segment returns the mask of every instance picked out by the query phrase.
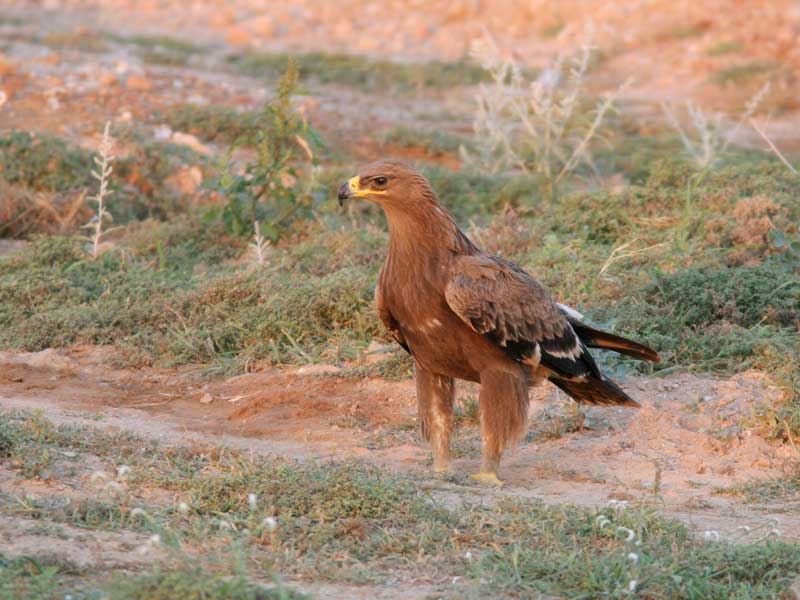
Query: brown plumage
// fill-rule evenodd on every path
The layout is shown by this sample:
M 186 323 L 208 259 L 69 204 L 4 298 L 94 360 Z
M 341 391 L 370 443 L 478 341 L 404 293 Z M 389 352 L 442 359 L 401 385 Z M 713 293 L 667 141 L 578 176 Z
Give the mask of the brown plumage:
M 544 287 L 517 265 L 479 250 L 460 230 L 452 217 L 441 205 L 426 178 L 402 163 L 381 161 L 366 166 L 339 189 L 339 202 L 351 197 L 363 197 L 379 204 L 386 214 L 390 235 L 389 251 L 376 288 L 378 316 L 399 344 L 415 358 L 417 398 L 423 436 L 432 443 L 435 470 L 448 469 L 455 378 L 480 383 L 480 423 L 483 446 L 482 468 L 476 479 L 497 484 L 496 473 L 503 450 L 523 436 L 527 419 L 528 387 L 548 379 L 578 402 L 639 406 L 633 399 L 601 373 L 586 347 L 609 349 L 644 360 L 657 361 L 659 356 L 646 346 L 584 325 L 575 311 L 554 302 Z

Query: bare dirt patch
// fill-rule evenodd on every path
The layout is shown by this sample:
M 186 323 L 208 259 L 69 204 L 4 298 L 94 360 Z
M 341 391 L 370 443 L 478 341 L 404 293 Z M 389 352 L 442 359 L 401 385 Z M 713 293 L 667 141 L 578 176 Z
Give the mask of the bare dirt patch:
M 776 506 L 749 504 L 723 490 L 749 481 L 780 478 L 798 458 L 795 449 L 762 439 L 754 429 L 755 409 L 778 393 L 762 373 L 748 372 L 726 380 L 683 374 L 652 380 L 631 377 L 624 386 L 643 404 L 643 409 L 587 408 L 575 424 L 567 400 L 552 389 L 534 389 L 529 437 L 503 464 L 504 488 L 496 493 L 469 485 L 464 476 L 479 467 L 477 428 L 464 425 L 458 436 L 470 442 L 453 464 L 453 474 L 436 484 L 445 495 L 495 497 L 515 496 L 540 498 L 546 502 L 601 506 L 613 501 L 657 506 L 701 531 L 714 530 L 731 540 L 752 538 L 739 529 L 743 524 L 753 528 L 776 521 L 785 536 L 800 539 L 800 519 Z M 128 430 L 172 444 L 225 445 L 302 460 L 359 458 L 403 471 L 425 471 L 429 466 L 428 450 L 417 437 L 413 381 L 389 382 L 375 378 L 361 380 L 298 374 L 297 369 L 252 373 L 208 384 L 186 372 L 113 370 L 99 362 L 102 349 L 84 348 L 67 353 L 53 352 L 0 356 L 0 397 L 7 408 L 43 408 L 54 422 L 82 423 L 115 430 Z

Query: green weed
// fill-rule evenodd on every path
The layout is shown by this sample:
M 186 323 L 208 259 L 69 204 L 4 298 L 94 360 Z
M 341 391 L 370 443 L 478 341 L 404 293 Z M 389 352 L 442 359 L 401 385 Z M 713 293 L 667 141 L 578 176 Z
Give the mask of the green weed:
M 279 81 L 275 98 L 266 104 L 259 119 L 254 145 L 257 155 L 254 160 L 246 165 L 243 173 L 234 172 L 228 165 L 219 178 L 219 191 L 227 199 L 224 208 L 209 210 L 208 217 L 222 219 L 229 231 L 237 235 L 250 234 L 255 226 L 262 237 L 275 242 L 295 220 L 307 217 L 313 197 L 313 179 L 310 167 L 314 160 L 312 145 L 319 145 L 321 140 L 299 112 L 292 105 L 292 96 L 297 90 L 298 72 L 294 62 L 290 62 L 286 72 Z

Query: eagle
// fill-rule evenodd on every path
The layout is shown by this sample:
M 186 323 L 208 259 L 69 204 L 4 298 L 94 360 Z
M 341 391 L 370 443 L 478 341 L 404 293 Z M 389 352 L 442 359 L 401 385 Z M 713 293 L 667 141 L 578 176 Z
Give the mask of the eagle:
M 350 198 L 362 198 L 375 202 L 384 210 L 389 230 L 389 250 L 377 282 L 375 296 L 378 316 L 395 341 L 414 357 L 417 403 L 422 435 L 431 445 L 435 472 L 448 471 L 456 379 L 480 383 L 479 416 L 482 451 L 481 470 L 470 477 L 484 484 L 499 485 L 498 469 L 503 451 L 519 441 L 527 426 L 528 388 L 548 380 L 580 404 L 638 406 L 636 402 L 601 371 L 587 348 L 609 349 L 644 361 L 659 361 L 657 352 L 639 343 L 588 326 L 577 311 L 556 302 L 537 280 L 513 262 L 480 250 L 460 229 L 451 213 L 444 208 L 426 177 L 403 163 L 385 160 L 368 164 L 338 189 L 339 204 Z

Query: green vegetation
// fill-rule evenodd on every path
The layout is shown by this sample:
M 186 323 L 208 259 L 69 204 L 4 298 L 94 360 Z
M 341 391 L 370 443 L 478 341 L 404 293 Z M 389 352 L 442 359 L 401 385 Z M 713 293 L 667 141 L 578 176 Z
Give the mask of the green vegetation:
M 468 145 L 468 141 L 464 138 L 438 130 L 423 130 L 402 126 L 398 126 L 387 131 L 381 135 L 378 141 L 383 145 L 389 145 L 404 148 L 418 148 L 423 150 L 431 156 L 440 156 L 450 154 L 457 154 L 460 146 Z
M 247 581 L 265 577 L 264 569 L 330 581 L 358 584 L 384 581 L 389 574 L 448 580 L 461 578 L 453 590 L 460 597 L 516 597 L 534 593 L 594 597 L 604 594 L 623 595 L 633 589 L 641 595 L 663 598 L 773 598 L 800 570 L 800 552 L 794 544 L 773 540 L 752 545 L 696 542 L 683 526 L 646 509 L 554 507 L 535 501 L 502 499 L 496 504 L 446 506 L 439 500 L 437 489 L 410 476 L 392 476 L 374 467 L 353 463 L 311 465 L 264 459 L 226 449 L 161 448 L 152 443 L 92 429 L 45 425 L 55 436 L 38 442 L 56 454 L 65 449 L 97 455 L 106 465 L 130 464 L 123 495 L 65 503 L 54 497 L 41 500 L 0 497 L 0 513 L 11 513 L 42 521 L 67 523 L 91 530 L 156 532 L 178 559 L 178 567 L 156 570 L 122 580 L 96 584 L 113 598 L 195 597 L 296 598 L 286 588 L 258 588 Z M 38 563 L 6 562 L 0 580 L 33 589 L 36 585 L 65 586 L 63 567 L 31 568 Z M 182 497 L 184 505 L 135 505 L 136 491 L 141 488 L 171 491 L 158 497 Z M 30 415 L 3 413 L 0 420 L 4 432 L 26 427 Z M 233 579 L 215 574 L 223 570 L 239 573 Z
M 776 67 L 762 62 L 753 61 L 724 68 L 713 74 L 710 81 L 719 85 L 734 84 L 743 84 L 751 80 L 756 77 L 767 74 Z
M 146 218 L 169 218 L 185 212 L 188 204 L 186 194 L 170 183 L 170 177 L 183 168 L 193 165 L 204 166 L 204 160 L 188 148 L 169 143 L 158 143 L 135 129 L 111 133 L 115 137 L 126 144 L 127 154 L 116 159 L 111 184 L 114 193 L 110 202 L 110 209 L 117 223 Z M 43 220 L 59 219 L 64 215 L 62 198 L 96 189 L 96 182 L 91 175 L 94 154 L 81 148 L 69 145 L 63 140 L 53 136 L 12 130 L 0 135 L 0 181 L 18 187 L 17 194 L 24 195 L 23 191 L 42 192 L 35 204 L 47 203 L 53 210 L 40 210 Z M 30 224 L 24 233 L 50 230 L 45 222 L 40 227 Z M 34 210 L 29 201 L 26 206 L 21 206 L 19 212 Z
M 583 192 L 566 195 L 555 205 L 535 200 L 535 179 L 523 176 L 487 176 L 433 167 L 423 169 L 442 199 L 481 246 L 515 260 L 544 280 L 556 297 L 581 306 L 600 324 L 644 339 L 662 352 L 661 369 L 679 368 L 728 372 L 759 364 L 768 349 L 784 354 L 797 338 L 798 205 L 796 179 L 784 167 L 769 161 L 739 163 L 711 172 L 699 186 L 685 163 L 658 161 L 646 166 L 632 165 L 643 182 L 617 193 Z M 194 361 L 228 373 L 255 359 L 278 363 L 354 359 L 381 330 L 372 314 L 372 286 L 386 246 L 377 212 L 363 204 L 356 225 L 344 225 L 331 192 L 352 172 L 346 167 L 327 167 L 316 172 L 314 181 L 296 182 L 291 190 L 314 190 L 296 210 L 315 212 L 318 221 L 288 220 L 280 228 L 283 241 L 268 250 L 266 268 L 236 267 L 227 262 L 248 252 L 243 241 L 223 230 L 224 220 L 205 225 L 197 213 L 167 223 L 130 224 L 112 243 L 121 250 L 89 262 L 77 241 L 61 238 L 37 239 L 25 253 L 0 262 L 0 345 L 32 351 L 81 342 L 117 345 L 116 359 L 128 364 L 177 364 Z M 45 140 L 57 161 L 50 172 L 40 163 L 39 141 L 13 133 L 15 152 L 0 155 L 16 185 L 42 181 L 49 187 L 68 189 L 86 184 L 80 176 L 89 158 L 54 139 Z M 157 181 L 169 171 L 168 161 L 143 151 L 141 162 L 122 160 L 115 176 L 131 178 L 129 169 L 148 170 L 143 179 Z M 390 356 L 388 361 L 353 373 L 400 375 L 409 371 L 406 362 Z M 242 232 L 246 234 L 248 196 L 244 187 L 240 200 Z M 782 413 L 776 424 L 789 418 L 791 431 L 798 430 L 793 419 Z M 258 218 L 272 215 L 258 202 Z M 151 198 L 165 198 L 154 187 Z M 239 182 L 251 191 L 252 180 Z M 607 364 L 621 364 L 611 355 Z
M 292 95 L 297 92 L 298 73 L 295 63 L 290 61 L 287 70 L 278 83 L 275 99 L 266 104 L 260 117 L 253 142 L 256 152 L 256 158 L 247 164 L 240 174 L 227 166 L 219 179 L 219 190 L 227 202 L 222 209 L 210 209 L 209 218 L 221 218 L 228 230 L 237 235 L 250 234 L 255 227 L 256 235 L 275 242 L 295 220 L 309 216 L 314 190 L 311 166 L 314 160 L 312 146 L 320 145 L 321 141 L 302 115 L 292 107 Z
M 741 49 L 741 45 L 737 42 L 733 41 L 721 41 L 709 47 L 705 52 L 708 56 L 721 56 L 735 52 Z
M 176 38 L 160 35 L 135 35 L 130 37 L 110 36 L 115 41 L 132 45 L 136 47 L 145 62 L 170 66 L 179 66 L 186 65 L 193 55 L 205 53 L 205 48 L 196 45 Z
M 719 490 L 721 494 L 743 495 L 749 502 L 767 502 L 780 501 L 787 510 L 792 509 L 791 501 L 800 501 L 800 472 L 789 473 L 779 478 L 751 482 L 730 488 Z
M 56 48 L 75 49 L 88 52 L 100 53 L 106 51 L 108 48 L 107 42 L 103 35 L 95 31 L 83 28 L 79 28 L 72 31 L 61 31 L 48 33 L 41 38 L 41 43 Z
M 652 281 L 640 294 L 605 311 L 597 311 L 596 318 L 607 321 L 613 319 L 616 327 L 623 331 L 635 332 L 638 337 L 659 350 L 667 366 L 676 365 L 729 372 L 746 368 L 752 364 L 758 349 L 770 345 L 783 352 L 789 352 L 796 345 L 797 331 L 794 324 L 800 316 L 800 282 L 792 283 L 792 274 L 782 264 L 766 263 L 758 266 L 719 269 L 689 268 L 673 274 L 655 273 Z
M 472 85 L 487 80 L 487 74 L 481 67 L 468 61 L 452 62 L 433 61 L 420 63 L 402 63 L 385 60 L 371 59 L 360 55 L 319 53 L 315 52 L 298 54 L 274 53 L 253 53 L 230 56 L 228 60 L 244 74 L 275 80 L 284 71 L 289 60 L 293 60 L 297 63 L 300 80 L 325 84 L 333 83 L 357 88 L 362 91 L 375 90 L 388 91 L 392 90 L 407 91 L 422 89 L 440 90 L 455 86 Z
M 248 145 L 254 144 L 256 140 L 262 115 L 256 111 L 240 111 L 230 108 L 211 105 L 181 104 L 172 107 L 165 114 L 160 116 L 172 130 L 191 133 L 204 140 L 224 144 L 232 144 L 236 143 Z
M 91 177 L 92 159 L 90 153 L 70 146 L 61 139 L 47 135 L 35 135 L 21 131 L 11 131 L 0 136 L 0 175 L 8 183 L 24 186 L 37 191 L 66 191 L 76 189 L 84 189 L 92 185 L 93 181 Z
M 217 245 L 225 232 L 202 230 L 198 221 L 145 228 L 120 241 L 128 254 L 108 253 L 95 261 L 87 259 L 78 242 L 64 238 L 41 238 L 33 242 L 30 252 L 0 263 L 0 321 L 2 346 L 31 350 L 81 343 L 119 344 L 125 363 L 134 364 L 201 362 L 240 368 L 249 359 L 268 359 L 275 363 L 353 357 L 359 344 L 365 346 L 379 331 L 371 312 L 371 291 L 374 269 L 352 268 L 346 262 L 324 275 L 306 275 L 299 283 L 294 275 L 303 269 L 289 267 L 279 274 L 260 270 L 231 271 L 222 264 L 226 258 L 242 252 L 241 244 L 229 239 L 229 246 Z M 206 272 L 194 273 L 200 264 Z M 330 265 L 338 259 L 332 255 Z
M 111 600 L 170 600 L 178 598 L 189 600 L 299 600 L 306 597 L 281 586 L 273 587 L 256 586 L 241 576 L 230 577 L 217 574 L 211 574 L 199 569 L 186 569 L 173 571 L 159 571 L 134 577 L 120 577 L 117 583 L 109 586 L 107 598 Z

